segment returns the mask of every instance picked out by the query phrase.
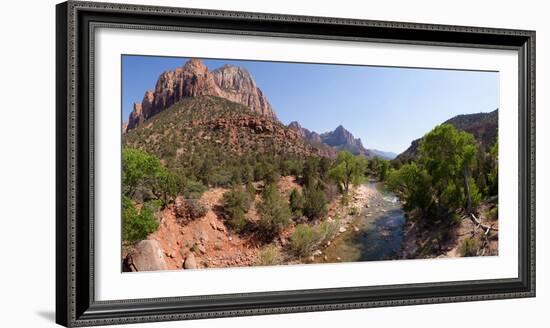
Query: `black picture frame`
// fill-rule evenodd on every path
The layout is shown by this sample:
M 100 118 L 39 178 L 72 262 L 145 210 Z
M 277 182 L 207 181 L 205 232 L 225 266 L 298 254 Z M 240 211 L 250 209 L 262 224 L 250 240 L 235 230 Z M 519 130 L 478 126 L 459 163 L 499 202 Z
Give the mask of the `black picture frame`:
M 330 310 L 527 297 L 535 297 L 535 31 L 347 19 L 160 7 L 136 5 L 69 1 L 57 5 L 56 12 L 56 220 L 56 322 L 65 326 L 84 326 L 189 319 Z M 286 37 L 377 42 L 513 50 L 519 54 L 519 195 L 518 219 L 519 223 L 519 277 L 512 279 L 497 279 L 381 286 L 361 286 L 341 288 L 180 297 L 156 299 L 135 299 L 111 301 L 96 301 L 94 297 L 94 164 L 94 104 L 90 89 L 93 85 L 93 30 L 99 26 L 119 26 L 120 28 L 182 30 L 277 37 Z

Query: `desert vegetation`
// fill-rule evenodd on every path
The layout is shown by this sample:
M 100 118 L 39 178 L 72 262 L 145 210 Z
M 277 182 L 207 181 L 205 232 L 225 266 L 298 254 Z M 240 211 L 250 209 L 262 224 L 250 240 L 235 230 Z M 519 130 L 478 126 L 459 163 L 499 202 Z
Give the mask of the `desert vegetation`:
M 262 93 L 255 87 L 247 73 L 228 67 L 214 74 L 195 61 L 176 73 L 194 83 L 200 81 L 209 87 L 199 93 L 185 96 L 157 90 L 148 92 L 141 104 L 136 104 L 123 135 L 122 166 L 122 210 L 123 270 L 140 271 L 140 262 L 155 270 L 335 262 L 357 260 L 495 255 L 498 251 L 498 143 L 496 137 L 496 112 L 485 115 L 459 116 L 435 127 L 420 139 L 413 141 L 410 148 L 393 160 L 376 155 L 384 152 L 368 149 L 340 124 L 334 131 L 319 134 L 301 127 L 297 121 L 286 126 L 279 121 Z M 159 86 L 179 84 L 168 74 L 162 74 Z M 368 250 L 371 245 L 386 245 L 379 255 Z M 353 248 L 349 244 L 358 245 L 357 253 L 351 257 L 341 253 Z M 245 79 L 230 88 L 235 79 Z M 152 251 L 159 256 L 146 258 Z M 243 98 L 235 96 L 234 92 L 242 92 Z M 211 72 L 214 80 L 205 79 Z M 184 92 L 199 92 L 192 88 Z

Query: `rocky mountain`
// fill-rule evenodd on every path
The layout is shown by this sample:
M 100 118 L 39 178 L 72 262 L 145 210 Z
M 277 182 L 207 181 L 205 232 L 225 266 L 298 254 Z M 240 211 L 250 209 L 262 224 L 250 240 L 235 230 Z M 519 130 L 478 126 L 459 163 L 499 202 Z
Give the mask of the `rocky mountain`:
M 456 116 L 442 123 L 443 124 L 450 124 L 458 129 L 472 134 L 483 147 L 489 147 L 497 140 L 498 132 L 498 109 L 488 113 L 465 114 Z M 413 140 L 409 148 L 395 158 L 396 161 L 406 162 L 418 155 L 418 148 L 422 139 L 421 137 L 420 139 Z
M 243 68 L 230 65 L 226 65 L 210 72 L 201 59 L 191 59 L 182 66 L 171 71 L 165 71 L 159 77 L 156 83 L 155 89 L 146 91 L 141 103 L 135 103 L 127 123 L 126 131 L 136 128 L 146 120 L 165 110 L 185 98 L 204 96 L 217 96 L 243 105 L 251 111 L 272 120 L 276 120 L 276 115 L 264 94 L 258 87 L 248 71 Z
M 364 147 L 360 138 L 355 138 L 352 133 L 345 129 L 342 125 L 338 126 L 335 130 L 321 134 L 316 133 L 315 131 L 311 131 L 303 127 L 296 121 L 292 121 L 288 126 L 288 127 L 297 131 L 299 135 L 300 135 L 309 142 L 315 144 L 323 144 L 338 150 L 347 150 L 356 155 L 363 155 L 369 158 L 377 157 L 389 160 L 393 159 L 398 155 L 392 152 L 388 152 L 374 149 L 367 149 Z
M 293 122 L 289 123 L 288 127 L 296 131 L 300 136 L 308 141 L 316 144 L 320 144 L 323 143 L 321 137 L 318 133 L 314 132 L 302 127 L 297 121 L 291 121 Z
M 124 134 L 123 144 L 128 147 L 142 149 L 155 155 L 167 163 L 180 163 L 193 154 L 203 156 L 211 153 L 216 158 L 245 155 L 256 156 L 263 154 L 287 156 L 317 156 L 334 157 L 337 153 L 332 149 L 322 145 L 315 145 L 305 140 L 297 131 L 282 124 L 276 118 L 264 115 L 255 111 L 251 111 L 249 107 L 220 97 L 210 96 L 198 96 L 186 98 L 166 109 Z
M 364 147 L 360 138 L 355 138 L 352 133 L 347 130 L 340 124 L 334 131 L 322 133 L 320 136 L 322 141 L 326 144 L 338 150 L 346 150 L 350 152 L 355 155 L 363 155 L 368 157 L 372 157 L 372 154 Z

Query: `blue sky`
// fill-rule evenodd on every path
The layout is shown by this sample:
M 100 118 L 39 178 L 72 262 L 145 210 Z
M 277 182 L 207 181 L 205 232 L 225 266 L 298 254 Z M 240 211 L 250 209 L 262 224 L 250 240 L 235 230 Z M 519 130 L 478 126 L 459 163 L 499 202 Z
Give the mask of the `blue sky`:
M 282 122 L 286 124 L 296 119 L 303 127 L 320 133 L 332 130 L 340 124 L 361 139 L 365 147 L 399 153 L 405 150 L 413 140 L 422 136 L 438 124 L 456 115 L 492 111 L 498 107 L 499 91 L 499 76 L 497 72 L 466 71 L 321 64 L 310 64 L 228 60 L 203 60 L 210 71 L 226 64 L 233 64 L 247 69 L 266 96 Z M 135 56 L 123 55 L 122 60 L 122 94 L 123 118 L 126 122 L 134 102 L 141 102 L 146 90 L 154 89 L 157 78 L 163 71 L 172 70 L 183 65 L 189 58 Z

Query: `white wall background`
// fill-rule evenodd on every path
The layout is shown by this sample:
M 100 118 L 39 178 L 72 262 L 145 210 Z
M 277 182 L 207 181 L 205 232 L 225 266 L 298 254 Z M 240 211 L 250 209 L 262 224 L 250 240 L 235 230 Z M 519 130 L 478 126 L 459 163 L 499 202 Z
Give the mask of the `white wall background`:
M 54 323 L 55 195 L 55 112 L 54 108 L 55 50 L 54 0 L 5 2 L 1 11 L 0 85 L 2 92 L 0 113 L 0 327 L 54 327 Z M 127 3 L 139 3 L 217 9 L 402 21 L 526 29 L 537 30 L 537 83 L 538 87 L 537 140 L 538 193 L 537 226 L 537 299 L 527 299 L 494 301 L 298 314 L 132 325 L 132 327 L 214 327 L 280 327 L 302 325 L 313 327 L 332 327 L 345 324 L 375 327 L 403 325 L 429 327 L 463 327 L 471 325 L 489 327 L 543 326 L 550 303 L 549 240 L 542 234 L 550 230 L 544 204 L 550 193 L 543 187 L 548 181 L 549 151 L 544 141 L 550 137 L 547 126 L 550 122 L 547 109 L 550 105 L 549 95 L 545 92 L 550 86 L 550 28 L 544 1 L 485 1 L 465 0 L 449 2 L 443 1 L 374 1 L 370 3 L 350 0 L 329 1 L 255 0 L 212 0 L 194 1 L 190 0 L 128 1 L 118 0 Z

